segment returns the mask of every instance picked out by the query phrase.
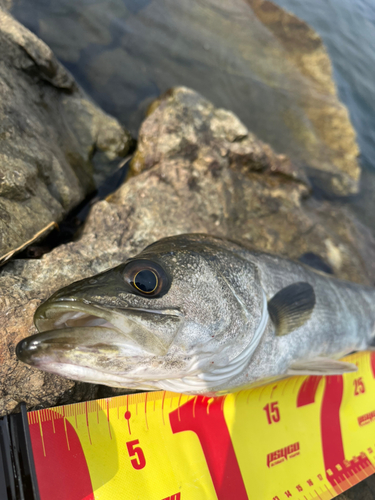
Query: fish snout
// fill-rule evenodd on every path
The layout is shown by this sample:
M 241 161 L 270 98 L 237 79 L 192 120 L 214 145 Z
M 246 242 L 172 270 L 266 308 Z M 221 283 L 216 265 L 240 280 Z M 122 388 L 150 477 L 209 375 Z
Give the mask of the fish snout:
M 32 337 L 28 337 L 28 338 L 23 339 L 19 342 L 18 343 L 16 347 L 16 355 L 19 360 L 25 363 L 29 364 L 29 360 L 30 352 L 32 352 L 35 347 L 31 341 L 30 343 L 30 339 L 32 339 Z
M 95 303 L 102 306 L 111 307 L 116 300 L 124 291 L 124 281 L 121 274 L 120 266 L 112 270 L 110 275 L 105 272 L 89 278 L 85 278 L 79 281 L 74 282 L 64 287 L 57 291 L 47 300 L 40 305 L 36 311 L 35 317 L 43 315 L 45 311 L 61 303 L 66 304 Z M 122 306 L 126 308 L 126 300 L 122 300 Z
M 16 346 L 16 355 L 19 360 L 30 365 L 36 365 L 38 359 L 48 357 L 54 354 L 54 357 L 60 356 L 63 351 L 68 352 L 66 351 L 72 350 L 77 343 L 77 339 L 67 330 L 58 332 L 51 331 L 40 333 L 22 339 Z

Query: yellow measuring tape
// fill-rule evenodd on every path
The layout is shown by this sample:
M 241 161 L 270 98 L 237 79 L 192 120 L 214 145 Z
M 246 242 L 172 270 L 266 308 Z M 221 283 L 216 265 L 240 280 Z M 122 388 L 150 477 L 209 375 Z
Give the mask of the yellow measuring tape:
M 41 500 L 122 500 L 126 499 L 175 500 L 245 500 L 249 498 L 260 500 L 323 500 L 330 499 L 375 472 L 375 353 L 363 352 L 349 356 L 344 360 L 358 364 L 358 372 L 338 376 L 316 377 L 293 377 L 271 384 L 216 398 L 187 396 L 168 392 L 143 393 L 29 412 L 28 418 Z

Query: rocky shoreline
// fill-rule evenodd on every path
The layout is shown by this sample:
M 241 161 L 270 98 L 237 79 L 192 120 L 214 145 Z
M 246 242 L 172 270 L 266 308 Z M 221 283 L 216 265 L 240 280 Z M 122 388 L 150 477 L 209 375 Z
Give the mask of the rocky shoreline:
M 119 264 L 161 237 L 189 232 L 202 232 L 248 242 L 257 248 L 297 259 L 306 252 L 313 252 L 328 263 L 337 277 L 365 284 L 375 283 L 375 241 L 368 230 L 338 201 L 316 199 L 312 190 L 316 178 L 311 169 L 276 152 L 247 128 L 233 112 L 214 105 L 197 92 L 185 87 L 174 87 L 153 102 L 141 126 L 127 181 L 109 197 L 94 204 L 79 236 L 72 242 L 59 246 L 39 259 L 10 259 L 0 270 L 0 416 L 18 411 L 20 402 L 25 401 L 29 410 L 117 394 L 122 391 L 79 383 L 33 369 L 17 361 L 14 347 L 23 338 L 34 333 L 33 314 L 40 303 L 62 286 Z M 12 18 L 10 14 L 0 9 L 0 43 L 5 52 L 0 65 L 0 84 L 2 127 L 0 135 L 0 256 L 7 259 L 59 220 L 95 188 L 94 177 L 113 171 L 134 145 L 131 135 L 113 118 L 101 111 L 83 92 L 45 44 Z M 357 189 L 359 174 L 353 130 L 348 122 L 350 140 L 340 146 L 339 155 L 349 161 L 340 169 L 332 158 L 320 169 L 319 182 L 325 179 L 334 194 L 348 195 Z M 254 12 L 287 47 L 286 27 L 296 26 L 311 45 L 304 46 L 305 54 L 317 54 L 318 40 L 291 16 L 283 14 L 269 2 L 249 0 Z M 348 120 L 345 107 L 338 103 L 331 123 Z M 316 84 L 326 88 L 336 100 L 333 82 L 322 77 Z M 370 492 L 373 477 L 355 488 Z M 366 496 L 351 496 L 354 489 L 340 496 L 341 500 Z M 290 55 L 306 63 L 299 53 Z
M 0 105 L 1 126 L 0 139 L 0 260 L 9 257 L 15 251 L 50 229 L 52 224 L 60 221 L 72 208 L 76 206 L 94 189 L 95 164 L 100 156 L 102 162 L 109 164 L 126 156 L 132 145 L 130 134 L 113 118 L 103 112 L 79 88 L 73 78 L 57 60 L 50 49 L 34 35 L 12 18 L 10 14 L 0 9 L 0 42 L 2 50 L 0 65 L 1 98 Z

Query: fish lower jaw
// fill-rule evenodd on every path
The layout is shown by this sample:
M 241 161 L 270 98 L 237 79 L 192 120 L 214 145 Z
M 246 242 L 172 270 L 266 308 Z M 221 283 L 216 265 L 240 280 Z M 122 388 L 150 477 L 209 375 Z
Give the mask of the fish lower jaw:
M 123 376 L 112 373 L 104 372 L 92 368 L 68 363 L 49 362 L 47 363 L 35 364 L 34 367 L 46 372 L 52 373 L 77 381 L 88 383 L 105 385 L 110 387 L 125 388 L 136 390 L 155 390 L 155 387 L 147 384 L 147 380 L 143 385 L 142 381 L 134 383 L 134 379 L 128 380 Z
M 106 385 L 106 386 L 134 390 L 164 390 L 192 395 L 205 394 L 213 395 L 217 389 L 211 384 L 201 379 L 196 375 L 178 378 L 149 379 L 141 376 L 136 377 L 132 376 L 127 377 L 122 374 L 118 374 L 107 372 L 84 366 L 53 361 L 47 361 L 40 363 L 36 362 L 33 366 L 43 371 L 57 374 L 63 377 L 87 383 Z

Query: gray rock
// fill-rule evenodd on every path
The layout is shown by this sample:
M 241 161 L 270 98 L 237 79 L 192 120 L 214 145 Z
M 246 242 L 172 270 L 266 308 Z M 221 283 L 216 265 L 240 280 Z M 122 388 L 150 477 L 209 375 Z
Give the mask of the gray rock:
M 126 155 L 131 143 L 130 136 L 115 119 L 105 114 L 84 95 L 72 77 L 56 59 L 51 51 L 43 42 L 12 18 L 10 14 L 0 8 L 0 44 L 1 48 L 0 71 L 0 260 L 33 238 L 45 228 L 50 228 L 94 189 L 92 159 L 98 150 L 107 163 Z
M 230 238 L 247 240 L 262 249 L 297 258 L 305 252 L 315 252 L 328 262 L 339 277 L 365 283 L 375 282 L 375 244 L 368 233 L 341 207 L 327 202 L 317 202 L 309 197 L 309 188 L 302 175 L 286 157 L 275 154 L 270 147 L 259 140 L 230 112 L 216 108 L 198 94 L 186 88 L 177 88 L 168 93 L 152 106 L 152 111 L 141 127 L 138 147 L 132 166 L 134 175 L 105 201 L 98 202 L 92 209 L 79 240 L 56 248 L 39 260 L 16 260 L 5 265 L 0 274 L 0 377 L 2 381 L 0 396 L 0 414 L 13 410 L 22 399 L 31 407 L 42 405 L 48 406 L 81 398 L 89 399 L 95 393 L 90 385 L 82 386 L 54 375 L 43 373 L 16 361 L 15 345 L 22 338 L 35 332 L 32 319 L 36 307 L 53 292 L 71 282 L 94 274 L 118 264 L 159 238 L 183 232 L 205 232 Z
M 153 98 L 175 85 L 185 85 L 201 93 L 218 105 L 233 111 L 254 134 L 271 145 L 276 152 L 286 154 L 295 162 L 304 167 L 311 178 L 321 188 L 340 196 L 357 192 L 360 170 L 357 162 L 358 150 L 347 110 L 338 99 L 333 79 L 330 60 L 319 36 L 305 23 L 267 0 L 178 0 L 150 0 L 139 2 L 126 2 L 118 0 L 99 0 L 92 2 L 81 0 L 46 0 L 38 3 L 38 12 L 30 11 L 30 0 L 19 0 L 13 9 L 24 23 L 31 26 L 77 74 L 90 93 L 102 107 L 137 131 L 143 117 L 143 111 Z

